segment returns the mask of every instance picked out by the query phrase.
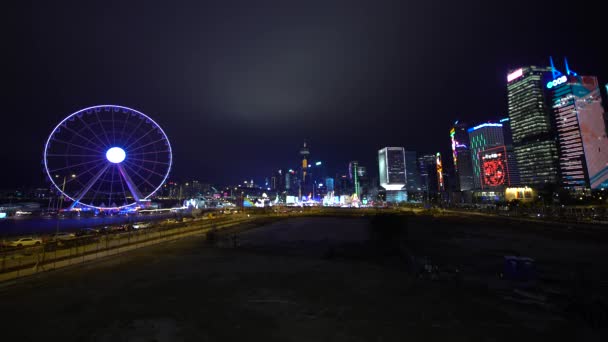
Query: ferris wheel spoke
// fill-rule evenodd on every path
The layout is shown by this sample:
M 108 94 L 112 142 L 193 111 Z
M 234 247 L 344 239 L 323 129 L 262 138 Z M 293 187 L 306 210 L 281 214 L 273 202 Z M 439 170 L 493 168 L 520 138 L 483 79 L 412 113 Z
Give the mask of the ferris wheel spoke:
M 125 133 L 128 122 L 128 120 L 127 120 L 130 114 L 131 113 L 125 113 L 126 117 L 124 120 L 121 131 L 119 137 L 121 138 L 125 136 Z M 125 143 L 128 141 L 125 141 L 121 143 Z
M 163 138 L 156 140 L 143 145 L 139 146 L 138 147 L 131 150 L 132 151 L 136 151 L 151 145 L 155 144 L 159 142 L 165 141 L 165 139 Z
M 91 154 L 65 154 L 51 153 L 47 153 L 46 156 L 49 157 L 99 157 L 99 155 Z
M 112 207 L 112 199 L 114 180 L 115 172 L 115 168 L 112 168 L 111 176 L 110 189 L 109 195 L 108 198 L 108 207 Z
M 124 140 L 123 146 L 125 146 L 130 145 L 130 141 L 133 136 L 139 129 L 144 122 L 144 121 L 145 120 L 141 119 L 137 126 L 131 132 L 125 141 Z
M 70 142 L 55 138 L 53 138 L 53 141 L 69 145 L 79 148 L 87 150 L 103 155 L 103 152 L 92 148 L 76 144 Z
M 94 146 L 97 145 L 95 142 L 84 136 L 78 132 L 72 129 L 66 125 L 65 125 L 62 127 L 69 131 L 83 139 L 90 143 Z
M 93 205 L 95 204 L 95 200 L 98 196 L 100 192 L 101 187 L 103 183 L 104 182 L 100 181 L 97 187 L 97 188 L 93 194 L 92 198 L 91 199 L 91 205 Z
M 147 179 L 142 176 L 137 172 L 134 171 L 133 168 L 127 165 L 128 168 L 137 176 L 145 182 L 154 189 L 157 187 L 153 184 Z
M 123 181 L 120 177 L 120 171 L 119 173 L 119 182 L 121 186 L 122 191 L 124 196 L 123 198 L 124 200 L 123 204 L 127 204 L 127 200 L 128 196 L 126 190 L 124 186 Z
M 139 202 L 141 198 L 141 195 L 132 179 L 126 171 L 122 164 L 116 164 L 120 174 L 123 178 L 126 184 L 136 202 Z
M 101 163 L 103 160 L 103 158 L 99 158 L 97 159 L 77 164 L 71 165 L 64 167 L 56 169 L 53 169 L 49 170 L 49 173 L 53 173 L 55 172 L 77 167 L 93 163 Z M 97 167 L 96 166 L 92 168 L 92 169 Z
M 101 129 L 103 132 L 103 134 L 105 137 L 108 145 L 110 146 L 112 145 L 109 138 L 106 130 L 102 122 L 99 117 L 98 113 L 96 111 L 95 113 L 95 117 L 96 117 Z M 112 109 L 109 110 L 112 111 Z
M 132 163 L 128 162 L 129 165 L 132 165 L 132 168 L 136 167 L 140 168 L 149 172 L 157 175 L 163 178 L 166 176 L 164 175 L 159 173 L 153 170 L 147 168 L 141 165 L 135 165 Z
M 105 166 L 99 170 L 91 180 L 87 183 L 83 189 L 78 195 L 74 197 L 74 202 L 73 206 L 78 202 L 80 202 L 83 197 L 88 193 L 91 188 L 107 170 L 109 168 L 110 164 L 105 164 Z
M 157 129 L 157 127 L 153 127 L 152 129 L 148 130 L 145 134 L 141 136 L 136 140 L 129 144 L 126 148 L 127 149 L 128 149 L 136 143 L 140 141 L 140 140 L 144 138 Z M 137 148 L 137 149 L 141 148 L 141 146 Z M 162 138 L 161 140 L 163 140 Z
M 152 154 L 167 153 L 165 152 L 170 153 L 171 151 L 169 150 L 164 150 L 160 151 L 153 151 L 145 152 L 133 153 L 129 153 L 129 156 L 134 156 L 147 155 Z
M 130 160 L 138 161 L 146 163 L 151 163 L 165 165 L 170 165 L 170 163 L 166 162 L 157 161 L 157 160 L 146 159 L 130 158 Z
M 98 140 L 101 145 L 105 145 L 105 143 L 97 134 L 91 127 L 82 117 L 78 117 L 79 119 L 93 136 Z
M 116 143 L 116 131 L 115 126 L 114 113 L 116 112 L 112 111 L 111 113 L 113 114 L 111 115 L 112 121 L 112 144 L 115 145 Z

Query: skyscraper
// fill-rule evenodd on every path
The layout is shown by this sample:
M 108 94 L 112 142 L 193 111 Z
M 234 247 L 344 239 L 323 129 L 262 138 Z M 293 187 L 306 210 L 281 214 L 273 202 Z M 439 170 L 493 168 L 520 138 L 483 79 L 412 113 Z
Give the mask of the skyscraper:
M 349 178 L 353 184 L 354 192 L 357 196 L 361 195 L 359 179 L 359 168 L 358 161 L 351 161 L 349 164 Z
M 508 172 L 509 182 L 509 186 L 520 186 L 521 184 L 519 170 L 516 159 L 513 144 L 512 134 L 510 120 L 507 116 L 507 118 L 503 118 L 499 121 L 503 126 L 503 132 L 506 154 L 509 173 Z
M 474 189 L 481 189 L 481 177 L 482 165 L 479 154 L 481 152 L 490 148 L 504 145 L 503 125 L 500 123 L 484 123 L 468 129 L 470 144 L 470 148 L 473 172 L 474 176 Z
M 558 153 L 550 118 L 548 105 L 545 96 L 543 80 L 551 73 L 551 68 L 530 66 L 518 69 L 508 74 L 507 78 L 508 108 L 515 155 L 522 185 L 541 187 L 548 184 L 557 182 L 557 169 Z
M 553 79 L 547 82 L 546 86 L 552 100 L 552 107 L 556 128 L 559 150 L 559 157 L 560 182 L 563 187 L 573 190 L 608 188 L 608 140 L 598 79 L 594 76 L 580 76 L 570 70 L 566 62 L 566 75 L 554 69 Z
M 403 147 L 386 147 L 378 151 L 379 172 L 380 180 L 380 185 L 387 190 L 386 201 L 399 201 L 404 200 L 401 192 L 397 194 L 393 192 L 402 190 L 406 183 L 406 172 L 405 151 Z
M 437 160 L 435 154 L 426 154 L 418 157 L 418 164 L 420 172 L 421 186 L 422 191 L 426 194 L 426 198 L 430 200 L 431 194 L 436 194 L 438 191 L 437 165 L 436 164 Z
M 413 193 L 421 192 L 420 175 L 420 171 L 417 165 L 417 156 L 415 151 L 405 151 L 406 173 L 406 187 L 408 192 L 408 196 L 411 198 Z
M 461 191 L 468 191 L 473 189 L 474 185 L 474 177 L 470 149 L 470 143 L 467 128 L 467 123 L 456 121 L 453 128 L 450 131 L 450 135 L 454 168 L 456 176 L 456 180 L 458 183 L 457 188 Z
M 300 180 L 299 183 L 298 196 L 301 200 L 302 195 L 308 195 L 309 190 L 309 183 L 311 183 L 307 176 L 309 164 L 308 161 L 310 157 L 310 151 L 307 145 L 305 141 L 300 149 L 299 154 L 301 158 Z

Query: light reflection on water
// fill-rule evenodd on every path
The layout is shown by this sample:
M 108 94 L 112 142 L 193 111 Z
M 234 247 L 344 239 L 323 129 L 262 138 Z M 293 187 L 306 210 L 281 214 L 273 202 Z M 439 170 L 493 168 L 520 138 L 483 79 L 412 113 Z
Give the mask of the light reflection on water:
M 176 213 L 165 213 L 167 214 L 145 215 L 135 215 L 99 216 L 87 217 L 83 216 L 69 217 L 53 217 L 29 216 L 11 217 L 0 220 L 0 236 L 39 234 L 50 234 L 56 231 L 72 231 L 84 228 L 107 225 L 128 223 L 130 222 L 149 221 L 162 219 L 176 217 Z

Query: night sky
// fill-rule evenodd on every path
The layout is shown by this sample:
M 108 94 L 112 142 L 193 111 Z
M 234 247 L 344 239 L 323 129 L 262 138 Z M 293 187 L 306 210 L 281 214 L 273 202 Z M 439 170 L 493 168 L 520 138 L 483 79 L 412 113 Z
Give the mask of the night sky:
M 35 4 L 20 1 L 2 10 L 2 32 L 3 88 L 0 189 L 46 184 L 41 164 L 44 142 L 56 123 L 79 108 L 100 104 L 119 104 L 137 109 L 153 117 L 168 134 L 174 148 L 174 167 L 171 178 L 192 179 L 214 183 L 233 183 L 252 178 L 259 181 L 279 167 L 297 167 L 297 151 L 304 140 L 309 142 L 314 160 L 322 160 L 334 171 L 346 170 L 348 160 L 357 160 L 377 174 L 376 151 L 383 146 L 402 146 L 420 153 L 442 151 L 448 159 L 450 124 L 457 119 L 475 123 L 506 116 L 506 75 L 509 69 L 525 65 L 546 65 L 551 54 L 558 60 L 567 55 L 571 68 L 581 74 L 597 75 L 602 84 L 608 83 L 607 29 L 598 1 L 560 3 L 553 1 L 512 1 L 497 5 L 489 1 L 264 1 L 220 1 L 212 2 L 146 1 L 40 1 Z

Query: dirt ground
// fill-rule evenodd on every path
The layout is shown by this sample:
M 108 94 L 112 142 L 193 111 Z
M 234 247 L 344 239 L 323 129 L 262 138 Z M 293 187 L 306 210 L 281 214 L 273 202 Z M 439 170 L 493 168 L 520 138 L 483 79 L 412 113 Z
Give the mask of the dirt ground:
M 1 336 L 3 341 L 239 341 L 571 341 L 599 341 L 606 337 L 605 297 L 608 282 L 607 233 L 586 233 L 529 224 L 498 223 L 486 218 L 408 216 L 385 218 L 293 218 L 256 226 L 243 226 L 212 239 L 202 236 L 142 249 L 117 257 L 0 286 Z M 503 277 L 503 255 L 519 255 L 533 258 L 537 275 L 533 281 L 510 281 Z M 432 272 L 425 272 L 425 266 L 431 266 Z

